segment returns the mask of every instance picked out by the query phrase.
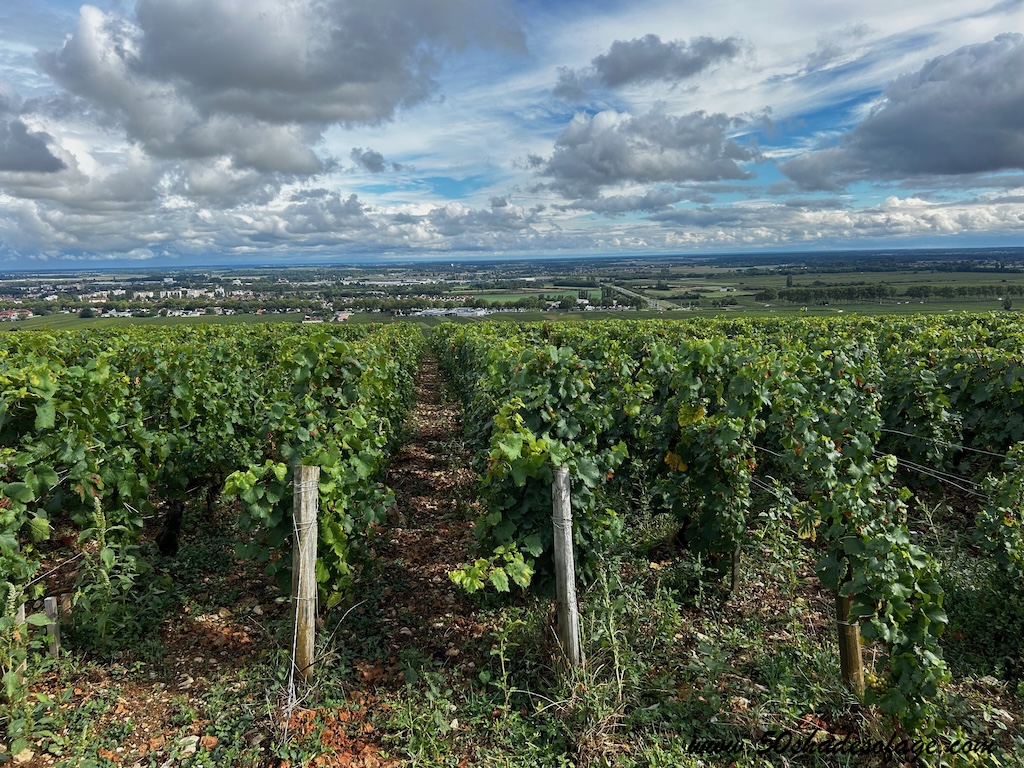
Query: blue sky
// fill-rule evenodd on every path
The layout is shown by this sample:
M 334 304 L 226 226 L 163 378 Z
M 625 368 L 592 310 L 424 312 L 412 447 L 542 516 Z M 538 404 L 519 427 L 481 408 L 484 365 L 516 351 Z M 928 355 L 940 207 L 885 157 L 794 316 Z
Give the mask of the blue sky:
M 864 0 L 858 3 L 649 0 L 183 0 L 35 0 L 0 5 L 0 266 L 25 268 L 118 263 L 161 264 L 385 255 L 436 258 L 470 254 L 693 253 L 769 250 L 1021 244 L 1024 224 L 1024 0 Z

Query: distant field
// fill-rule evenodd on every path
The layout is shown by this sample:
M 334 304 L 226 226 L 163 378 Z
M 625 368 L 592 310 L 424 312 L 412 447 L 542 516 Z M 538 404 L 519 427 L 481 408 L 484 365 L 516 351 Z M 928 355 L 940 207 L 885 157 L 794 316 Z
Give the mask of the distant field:
M 747 274 L 742 271 L 730 271 L 712 270 L 700 276 L 680 270 L 672 270 L 665 274 L 642 277 L 611 278 L 611 282 L 636 290 L 654 293 L 658 284 L 667 286 L 668 292 L 704 290 L 714 294 L 720 287 L 731 287 L 741 291 L 757 291 L 769 288 L 783 289 L 791 274 L 793 287 L 806 288 L 833 286 L 888 284 L 902 294 L 908 287 L 925 285 L 933 287 L 983 285 L 1024 285 L 1024 274 L 983 272 L 954 272 L 934 270 L 901 270 L 870 272 L 808 272 L 796 270 L 789 274 L 785 271 L 769 274 Z
M 808 288 L 812 287 L 887 283 L 901 293 L 909 287 L 923 285 L 934 287 L 981 285 L 1024 285 L 1024 275 L 981 272 L 954 272 L 934 270 L 915 270 L 864 272 L 809 272 L 794 270 L 792 274 L 793 287 Z M 692 291 L 702 288 L 714 291 L 721 287 L 733 287 L 738 290 L 760 291 L 768 288 L 785 289 L 788 275 L 785 271 L 767 275 L 749 275 L 742 272 L 716 272 L 714 277 L 696 277 L 672 270 L 668 275 L 638 279 L 616 280 L 619 284 L 654 295 L 663 296 L 682 291 Z M 653 286 L 659 282 L 669 286 L 668 292 L 642 286 Z

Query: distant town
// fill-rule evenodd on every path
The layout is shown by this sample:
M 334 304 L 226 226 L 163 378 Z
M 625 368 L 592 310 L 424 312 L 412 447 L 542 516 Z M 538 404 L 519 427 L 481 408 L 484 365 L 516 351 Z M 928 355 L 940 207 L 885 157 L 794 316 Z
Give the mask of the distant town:
M 603 258 L 530 261 L 390 264 L 386 266 L 314 266 L 219 268 L 204 270 L 166 270 L 0 273 L 0 321 L 38 327 L 42 319 L 64 315 L 87 319 L 122 318 L 186 318 L 284 315 L 307 322 L 343 322 L 355 317 L 481 318 L 494 313 L 512 313 L 526 320 L 578 312 L 604 316 L 641 310 L 660 313 L 785 312 L 1012 310 L 1015 298 L 1024 303 L 1024 249 L 897 251 L 693 257 Z
M 606 296 L 593 296 L 594 279 L 574 280 L 571 285 L 545 274 L 508 274 L 531 270 L 515 268 L 496 275 L 494 269 L 442 270 L 436 267 L 430 270 L 398 268 L 377 271 L 354 268 L 326 268 L 168 272 L 129 274 L 92 273 L 70 276 L 47 274 L 0 275 L 0 320 L 14 321 L 53 314 L 75 314 L 83 318 L 164 317 L 197 317 L 205 315 L 266 314 L 303 314 L 308 322 L 342 320 L 354 313 L 384 313 L 394 315 L 448 315 L 481 316 L 493 311 L 571 310 L 588 308 L 627 309 L 645 306 L 644 298 L 605 290 Z

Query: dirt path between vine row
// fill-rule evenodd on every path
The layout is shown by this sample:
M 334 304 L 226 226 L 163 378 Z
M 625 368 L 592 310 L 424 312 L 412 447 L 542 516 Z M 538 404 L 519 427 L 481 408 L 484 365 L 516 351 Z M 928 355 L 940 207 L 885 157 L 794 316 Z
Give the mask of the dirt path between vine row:
M 352 661 L 354 677 L 349 698 L 362 718 L 402 696 L 408 683 L 415 683 L 424 670 L 449 670 L 469 677 L 477 675 L 488 657 L 492 627 L 476 617 L 472 600 L 449 579 L 449 572 L 467 562 L 474 548 L 473 522 L 480 510 L 475 499 L 475 475 L 471 467 L 472 456 L 463 439 L 462 409 L 448 390 L 435 357 L 427 353 L 421 363 L 416 380 L 417 402 L 407 421 L 402 445 L 392 459 L 384 481 L 396 496 L 385 531 L 374 545 L 375 552 L 357 590 L 362 596 L 344 622 L 340 640 L 360 655 Z M 372 731 L 353 741 L 351 721 L 333 722 L 321 712 L 321 744 L 330 752 L 312 762 L 318 766 L 344 765 L 350 768 L 387 768 L 398 764 L 394 759 L 383 759 L 377 734 Z M 302 720 L 293 723 L 302 730 Z
M 474 608 L 464 592 L 449 579 L 449 572 L 467 562 L 473 546 L 473 521 L 479 511 L 475 499 L 475 475 L 471 468 L 471 455 L 464 442 L 461 408 L 447 390 L 435 356 L 427 354 L 422 361 L 417 380 L 417 403 L 407 422 L 404 443 L 391 462 L 385 481 L 394 493 L 397 501 L 389 516 L 389 529 L 386 543 L 378 547 L 378 558 L 388 564 L 383 575 L 393 582 L 383 588 L 381 611 L 384 628 L 393 630 L 388 638 L 392 658 L 406 649 L 415 649 L 425 659 L 466 666 L 474 662 L 463 658 L 466 643 L 480 637 L 486 628 L 470 621 Z

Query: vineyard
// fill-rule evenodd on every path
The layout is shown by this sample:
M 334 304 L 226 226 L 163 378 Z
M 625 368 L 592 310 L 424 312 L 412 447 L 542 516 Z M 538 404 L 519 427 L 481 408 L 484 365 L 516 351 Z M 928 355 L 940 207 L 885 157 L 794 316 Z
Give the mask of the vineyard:
M 317 570 L 326 654 L 338 654 L 344 709 L 324 690 L 303 711 L 320 712 L 317 729 L 290 726 L 322 748 L 298 747 L 284 739 L 273 754 L 240 747 L 230 758 L 228 738 L 191 752 L 191 764 L 282 764 L 316 755 L 317 765 L 603 763 L 610 765 L 731 764 L 690 746 L 727 744 L 748 764 L 847 765 L 808 747 L 799 755 L 766 748 L 766 735 L 804 731 L 898 745 L 900 759 L 928 764 L 1005 765 L 1024 754 L 1018 709 L 1024 691 L 1024 647 L 1019 636 L 989 641 L 976 632 L 980 611 L 1004 634 L 1024 626 L 1017 606 L 1024 556 L 1024 324 L 1011 316 L 439 324 L 426 342 L 416 326 L 119 329 L 106 332 L 9 334 L 0 342 L 0 662 L 3 663 L 10 755 L 49 750 L 55 759 L 71 754 L 53 731 L 32 722 L 52 717 L 53 698 L 26 692 L 29 661 L 44 666 L 14 616 L 46 594 L 51 569 L 67 567 L 73 655 L 122 652 L 127 637 L 142 637 L 160 584 L 196 542 L 230 519 L 236 562 L 257 564 L 286 596 L 292 582 L 292 475 L 297 464 L 320 467 Z M 405 639 L 381 652 L 381 676 L 364 647 L 396 628 L 382 617 L 399 590 L 387 556 L 409 525 L 384 477 L 408 435 L 403 429 L 424 357 L 436 359 L 463 411 L 464 432 L 452 439 L 477 477 L 469 499 L 448 500 L 473 542 L 446 571 L 454 590 L 440 621 L 475 629 L 430 660 Z M 582 671 L 559 672 L 543 607 L 553 592 L 552 472 L 568 468 L 572 489 L 576 574 L 582 588 L 587 662 Z M 326 733 L 339 729 L 339 713 L 381 732 L 385 749 L 360 752 L 357 762 L 331 761 Z M 855 626 L 863 644 L 866 690 L 839 678 L 838 628 Z M 769 660 L 749 661 L 750 670 L 731 657 L 787 657 L 817 671 L 796 683 Z M 782 617 L 762 638 L 743 636 L 759 600 Z M 389 702 L 367 723 L 366 687 Z M 426 583 L 419 598 L 427 606 L 438 587 Z M 376 608 L 364 596 L 389 584 Z M 963 680 L 978 677 L 990 688 L 981 694 Z M 479 722 L 450 712 L 479 709 Z M 523 741 L 551 747 L 527 755 Z

